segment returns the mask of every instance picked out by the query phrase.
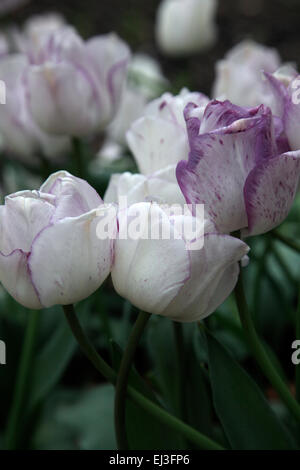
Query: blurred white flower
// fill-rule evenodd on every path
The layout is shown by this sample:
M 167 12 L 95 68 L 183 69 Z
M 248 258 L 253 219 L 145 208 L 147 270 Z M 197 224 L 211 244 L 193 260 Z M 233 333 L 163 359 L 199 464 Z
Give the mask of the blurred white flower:
M 268 90 L 263 72 L 273 73 L 279 68 L 281 61 L 279 55 L 276 50 L 262 45 L 250 40 L 245 40 L 237 45 L 226 54 L 225 58 L 216 64 L 216 76 L 212 93 L 213 97 L 222 100 L 228 99 L 233 103 L 242 106 L 255 106 L 260 104 L 271 105 L 273 100 L 272 95 Z
M 159 46 L 163 53 L 172 56 L 183 56 L 199 52 L 208 47 L 216 40 L 216 27 L 214 22 L 217 3 L 217 0 L 163 0 L 158 9 L 156 23 L 156 38 Z
M 31 17 L 25 22 L 24 27 L 20 30 L 16 28 L 12 31 L 12 39 L 13 39 L 15 48 L 19 51 L 27 54 L 32 62 L 36 60 L 41 50 L 51 34 L 57 31 L 68 27 L 63 17 L 57 13 L 47 13 L 40 15 L 35 15 Z
M 129 66 L 127 83 L 121 99 L 121 103 L 115 118 L 108 127 L 107 132 L 109 139 L 126 147 L 126 133 L 133 122 L 142 116 L 145 107 L 148 101 L 154 98 L 160 94 L 161 90 L 167 82 L 163 75 L 159 65 L 154 59 L 144 54 L 136 54 L 133 58 Z
M 70 27 L 66 27 L 49 34 L 34 63 L 29 69 L 28 76 L 29 102 L 32 115 L 41 128 L 52 134 L 75 136 L 79 137 L 98 132 L 111 122 L 120 104 L 120 100 L 127 74 L 127 68 L 130 57 L 130 51 L 126 44 L 114 34 L 98 36 L 85 41 Z
M 6 86 L 6 105 L 0 105 L 0 133 L 3 139 L 5 149 L 17 156 L 33 163 L 35 163 L 39 154 L 52 158 L 58 157 L 68 150 L 69 146 L 69 139 L 62 137 L 57 137 L 51 136 L 41 130 L 33 120 L 29 109 L 27 100 L 28 96 L 27 81 L 26 75 L 28 66 L 28 60 L 26 56 L 21 54 L 12 54 L 0 59 L 0 79 L 3 80 Z

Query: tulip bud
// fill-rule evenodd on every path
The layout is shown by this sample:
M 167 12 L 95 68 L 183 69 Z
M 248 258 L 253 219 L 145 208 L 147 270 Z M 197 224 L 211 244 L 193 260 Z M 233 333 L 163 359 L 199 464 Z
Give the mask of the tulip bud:
M 160 48 L 166 55 L 175 56 L 183 56 L 196 53 L 212 45 L 216 37 L 216 30 L 214 22 L 214 18 L 217 4 L 216 0 L 163 0 L 159 7 L 157 14 L 156 27 L 156 36 L 157 42 Z
M 1 243 L 0 248 L 0 280 L 9 293 L 21 304 L 29 308 L 38 309 L 59 304 L 64 305 L 80 301 L 93 293 L 103 282 L 110 273 L 112 258 L 112 242 L 109 238 L 101 240 L 97 237 L 97 225 L 100 219 L 97 211 L 103 207 L 103 202 L 94 189 L 85 181 L 75 177 L 63 170 L 50 176 L 38 191 L 22 191 L 6 197 L 4 206 L 0 206 L 1 215 L 0 222 Z
M 181 322 L 188 322 L 197 321 L 209 315 L 223 302 L 233 289 L 238 278 L 239 270 L 238 261 L 242 259 L 248 251 L 248 247 L 241 240 L 225 235 L 211 234 L 207 233 L 196 240 L 199 245 L 199 249 L 191 250 L 183 231 L 177 229 L 181 224 L 188 222 L 190 215 L 176 215 L 172 217 L 164 212 L 157 204 L 141 203 L 130 206 L 127 210 L 119 211 L 118 222 L 119 234 L 123 231 L 124 225 L 139 213 L 142 230 L 139 237 L 117 238 L 115 245 L 115 253 L 112 271 L 112 281 L 117 292 L 128 300 L 136 307 L 148 313 L 159 314 Z M 170 234 L 169 238 L 154 238 L 149 235 L 149 226 L 152 232 Z
M 29 103 L 33 117 L 40 127 L 50 134 L 75 136 L 79 137 L 100 131 L 112 120 L 118 108 L 123 87 L 125 81 L 130 54 L 127 45 L 114 34 L 95 37 L 85 42 L 78 35 L 72 27 L 59 30 L 48 36 L 36 62 L 29 69 L 28 75 Z

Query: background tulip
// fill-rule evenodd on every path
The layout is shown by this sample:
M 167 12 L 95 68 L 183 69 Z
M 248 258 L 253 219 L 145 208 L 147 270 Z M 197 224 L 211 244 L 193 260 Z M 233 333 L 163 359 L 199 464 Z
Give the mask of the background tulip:
M 116 116 L 107 129 L 108 138 L 112 141 L 118 143 L 123 146 L 126 146 L 126 133 L 129 129 L 132 123 L 142 116 L 147 102 L 152 99 L 161 94 L 162 88 L 166 85 L 167 81 L 164 77 L 158 63 L 149 56 L 142 54 L 135 54 L 129 66 L 127 83 L 121 98 L 121 102 Z
M 27 97 L 27 74 L 28 60 L 26 56 L 21 54 L 11 54 L 0 59 L 0 79 L 4 81 L 6 88 L 6 105 L 0 105 L 0 133 L 4 140 L 4 148 L 15 155 L 33 164 L 37 159 L 39 154 L 52 158 L 59 157 L 67 151 L 69 147 L 69 140 L 65 137 L 51 136 L 40 129 L 38 125 L 33 120 L 28 106 Z
M 250 40 L 245 40 L 237 45 L 228 52 L 223 60 L 217 62 L 215 68 L 216 72 L 216 76 L 212 92 L 213 97 L 222 100 L 228 99 L 234 104 L 242 106 L 256 106 L 260 104 L 270 105 L 272 102 L 272 97 L 268 90 L 262 71 L 273 73 L 280 67 L 281 61 L 278 52 L 274 49 L 262 45 Z
M 216 37 L 216 28 L 214 22 L 214 18 L 217 4 L 216 0 L 163 0 L 159 7 L 157 12 L 156 29 L 156 37 L 158 45 L 165 54 L 172 56 L 182 56 L 196 53 L 206 48 L 212 44 Z
M 37 123 L 47 132 L 59 135 L 82 136 L 100 131 L 112 120 L 118 108 L 126 76 L 128 63 L 130 55 L 127 45 L 114 34 L 95 37 L 85 42 L 80 37 L 73 28 L 69 27 L 54 32 L 48 37 L 43 46 L 35 63 L 30 68 L 28 74 L 29 101 L 32 114 Z
M 191 102 L 197 105 L 204 111 L 206 105 L 209 101 L 207 97 L 200 93 L 190 92 L 184 88 L 177 97 L 169 93 L 165 93 L 159 98 L 149 103 L 145 109 L 143 117 L 134 122 L 127 134 L 127 139 L 128 145 L 134 156 L 139 168 L 140 172 L 146 175 L 151 174 L 170 165 L 178 163 L 182 158 L 187 158 L 189 150 L 189 145 L 183 111 L 186 105 Z
M 272 112 L 264 106 L 250 109 L 234 106 L 228 101 L 223 102 L 213 101 L 206 108 L 202 119 L 197 118 L 197 110 L 194 105 L 188 105 L 185 112 L 191 150 L 188 161 L 181 161 L 177 167 L 177 178 L 187 202 L 193 204 L 201 203 L 205 204 L 207 215 L 214 223 L 219 232 L 228 233 L 243 229 L 245 234 L 253 235 L 267 232 L 281 223 L 289 213 L 297 188 L 300 171 L 300 151 L 280 153 L 282 142 L 276 140 L 278 129 L 274 128 Z
M 58 304 L 66 305 L 86 298 L 98 288 L 109 274 L 111 266 L 112 252 L 111 239 L 101 240 L 96 237 L 97 222 L 101 219 L 96 210 L 104 204 L 96 191 L 83 180 L 76 178 L 67 172 L 61 171 L 50 176 L 38 191 L 25 191 L 16 193 L 6 197 L 4 206 L 0 206 L 0 280 L 9 293 L 20 303 L 28 308 L 37 309 Z
M 300 137 L 299 132 L 300 128 L 299 124 L 300 114 L 299 106 L 300 102 L 300 76 L 296 70 L 292 67 L 288 67 L 280 70 L 273 74 L 266 74 L 268 81 L 269 88 L 272 93 L 277 106 L 277 113 L 282 118 L 284 130 L 290 146 L 292 150 L 296 150 L 300 149 Z
M 119 211 L 119 233 L 128 219 L 138 211 L 141 216 L 141 225 L 151 217 L 156 216 L 160 230 L 170 230 L 171 235 L 170 239 L 153 239 L 148 236 L 148 230 L 146 226 L 140 238 L 117 239 L 115 245 L 115 253 L 112 271 L 112 279 L 116 291 L 138 308 L 146 312 L 163 315 L 179 321 L 187 322 L 200 320 L 214 311 L 226 298 L 235 286 L 239 271 L 238 261 L 242 259 L 248 251 L 248 247 L 240 240 L 226 235 L 210 234 L 204 234 L 204 248 L 196 250 L 188 251 L 188 245 L 182 233 L 177 232 L 176 223 L 181 216 L 168 217 L 157 204 L 142 203 L 130 206 L 127 211 Z M 173 239 L 175 231 L 180 239 Z M 153 223 L 152 228 L 156 229 Z

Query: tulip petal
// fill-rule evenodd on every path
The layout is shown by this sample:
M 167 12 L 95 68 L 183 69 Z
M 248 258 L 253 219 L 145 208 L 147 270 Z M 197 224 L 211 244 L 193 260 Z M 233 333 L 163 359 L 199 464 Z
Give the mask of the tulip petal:
M 117 292 L 131 302 L 137 307 L 147 312 L 161 314 L 176 296 L 190 276 L 190 258 L 189 253 L 185 248 L 185 242 L 181 239 L 146 239 L 140 238 L 136 240 L 129 237 L 125 239 L 117 239 L 115 245 L 115 256 L 112 271 L 112 281 Z M 119 213 L 119 228 L 125 221 L 125 217 L 135 213 L 135 209 L 139 208 L 142 220 L 148 220 L 151 210 L 151 217 L 161 216 L 160 228 L 170 229 L 170 233 L 175 233 L 169 220 L 163 213 L 156 204 L 137 204 L 130 207 L 127 213 Z M 156 224 L 150 226 L 155 229 Z
M 103 202 L 98 194 L 85 180 L 76 177 L 65 171 L 58 171 L 50 176 L 41 187 L 40 190 L 56 196 L 57 197 L 57 201 L 55 213 L 52 219 L 52 223 L 66 217 L 76 217 L 81 215 L 84 213 L 96 208 L 102 204 Z
M 178 164 L 176 173 L 178 182 L 187 202 L 191 204 L 205 204 L 206 214 L 214 223 L 218 231 L 228 233 L 247 226 L 247 218 L 243 198 L 243 192 L 244 184 L 249 173 L 257 163 L 272 156 L 276 150 L 274 142 L 274 132 L 270 111 L 262 107 L 249 111 L 255 115 L 251 118 L 240 119 L 227 126 L 215 131 L 195 136 L 194 128 L 192 140 L 190 137 L 191 151 L 188 162 L 183 161 Z M 224 115 L 222 118 L 218 117 L 218 122 L 225 120 Z
M 26 252 L 30 251 L 31 244 L 34 238 L 44 227 L 48 225 L 55 210 L 55 197 L 51 195 L 46 194 L 36 191 L 21 191 L 5 197 L 5 206 L 1 206 L 0 228 L 1 238 L 1 252 L 7 255 L 16 249 L 20 249 Z
M 99 287 L 109 274 L 111 265 L 111 239 L 100 240 L 97 236 L 97 224 L 100 219 L 97 215 L 97 209 L 88 213 L 76 218 L 67 218 L 58 222 L 42 231 L 36 238 L 32 246 L 32 250 L 28 260 L 33 281 L 39 294 L 40 299 L 44 306 L 49 307 L 56 304 L 64 305 L 77 302 L 89 296 Z
M 24 306 L 31 309 L 39 309 L 43 307 L 38 296 L 34 285 L 32 281 L 31 273 L 27 263 L 28 254 L 18 249 L 7 255 L 0 253 L 0 280 L 5 288 L 14 299 Z
M 187 158 L 189 150 L 186 132 L 183 128 L 175 123 L 152 117 L 143 117 L 135 122 L 127 133 L 127 141 L 130 149 L 134 155 L 140 170 L 145 175 L 153 173 L 169 165 L 176 164 L 182 159 Z
M 244 234 L 251 235 L 265 233 L 281 223 L 287 216 L 295 196 L 297 190 L 300 172 L 300 150 L 298 151 L 288 152 L 263 162 L 254 168 L 250 173 L 245 183 L 244 194 L 246 208 L 248 219 L 248 229 Z
M 191 263 L 191 276 L 172 303 L 166 308 L 163 314 L 170 317 L 174 320 L 187 322 L 198 321 L 204 318 L 210 314 L 227 298 L 234 288 L 238 278 L 239 270 L 238 262 L 246 255 L 249 250 L 248 246 L 239 239 L 227 235 L 209 234 L 204 235 L 204 244 L 201 250 L 190 251 Z
M 82 136 L 90 133 L 93 129 L 97 131 L 99 106 L 97 102 L 98 98 L 94 86 L 93 82 L 86 71 L 69 63 L 52 64 L 46 63 L 45 65 L 31 66 L 28 72 L 29 105 L 33 116 L 35 120 L 45 132 L 49 132 L 50 134 L 61 135 Z
M 175 165 L 171 165 L 147 177 L 143 175 L 126 172 L 122 174 L 116 174 L 112 175 L 110 182 L 104 197 L 104 202 L 115 203 L 121 203 L 121 199 L 129 205 L 139 202 L 157 202 L 163 204 L 178 204 L 182 205 L 185 204 L 185 200 L 177 182 L 175 173 L 176 167 Z

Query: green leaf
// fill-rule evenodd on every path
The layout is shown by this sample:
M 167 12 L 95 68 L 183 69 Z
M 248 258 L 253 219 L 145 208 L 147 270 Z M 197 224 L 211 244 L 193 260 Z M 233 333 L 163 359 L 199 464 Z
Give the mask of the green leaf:
M 290 436 L 276 416 L 261 391 L 256 384 L 250 377 L 232 357 L 229 353 L 214 337 L 211 333 L 207 332 L 206 336 L 207 338 L 209 361 L 209 370 L 215 408 L 224 429 L 226 435 L 233 449 L 246 450 L 254 449 L 258 450 L 293 449 L 294 445 Z
M 31 410 L 40 402 L 55 385 L 59 380 L 67 366 L 73 354 L 76 347 L 76 343 L 68 325 L 62 313 L 61 320 L 56 329 L 37 356 L 33 364 L 33 369 L 31 387 L 30 401 L 28 405 L 28 409 Z

